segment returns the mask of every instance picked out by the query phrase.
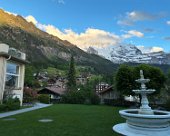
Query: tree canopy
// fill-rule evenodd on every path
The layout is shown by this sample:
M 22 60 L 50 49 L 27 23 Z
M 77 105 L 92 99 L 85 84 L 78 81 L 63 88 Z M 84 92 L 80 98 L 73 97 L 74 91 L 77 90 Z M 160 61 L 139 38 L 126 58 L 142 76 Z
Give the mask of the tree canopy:
M 150 82 L 146 84 L 147 88 L 154 89 L 156 89 L 156 92 L 154 94 L 156 93 L 157 95 L 160 91 L 162 87 L 163 88 L 164 87 L 165 79 L 166 79 L 164 74 L 163 73 L 159 68 L 152 66 L 144 64 L 142 64 L 134 67 L 125 65 L 121 65 L 116 74 L 116 86 L 117 90 L 121 92 L 121 94 L 126 95 L 133 95 L 133 94 L 132 90 L 140 88 L 140 84 L 136 83 L 135 80 L 141 77 L 140 76 L 139 70 L 143 70 L 145 79 L 146 78 L 149 78 L 150 80 Z

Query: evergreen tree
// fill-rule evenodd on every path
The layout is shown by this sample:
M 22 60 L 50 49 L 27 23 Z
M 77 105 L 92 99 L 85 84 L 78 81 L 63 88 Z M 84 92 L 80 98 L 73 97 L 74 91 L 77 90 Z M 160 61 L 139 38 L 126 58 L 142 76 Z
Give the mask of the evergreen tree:
M 26 66 L 25 71 L 25 77 L 24 82 L 25 80 L 25 86 L 27 86 L 32 87 L 34 84 L 35 80 L 33 74 L 34 74 L 34 70 L 35 68 L 31 66 Z
M 75 65 L 74 58 L 75 57 L 71 56 L 69 68 L 68 75 L 67 89 L 70 90 L 74 90 L 76 87 L 76 74 Z

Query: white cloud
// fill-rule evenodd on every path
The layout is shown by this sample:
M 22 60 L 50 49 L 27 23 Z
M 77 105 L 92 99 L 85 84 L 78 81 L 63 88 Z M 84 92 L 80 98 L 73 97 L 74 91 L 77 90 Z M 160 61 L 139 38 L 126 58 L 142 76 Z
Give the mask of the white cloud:
M 134 30 L 130 30 L 129 32 L 128 30 L 128 34 L 130 34 L 137 37 L 143 37 L 144 35 L 144 34 L 138 31 Z
M 139 37 L 140 38 L 144 36 L 145 35 L 141 32 L 136 30 L 129 30 L 131 31 L 127 31 L 126 34 L 125 34 L 121 36 L 125 39 L 133 37 Z
M 164 16 L 165 16 L 165 15 L 161 13 L 156 14 L 152 14 L 145 12 L 137 11 L 133 11 L 131 12 L 127 12 L 125 16 L 124 17 L 120 17 L 122 18 L 116 22 L 120 25 L 125 25 L 130 26 L 134 24 L 135 22 L 139 21 L 150 20 L 154 20 L 158 18 L 160 18 Z
M 12 15 L 17 16 L 17 14 L 15 13 L 3 10 L 4 12 L 9 14 Z
M 134 21 L 138 21 L 147 20 L 153 20 L 157 18 L 157 15 L 154 15 L 149 13 L 137 11 L 134 11 L 127 13 L 128 18 Z
M 36 19 L 31 15 L 29 15 L 26 17 L 24 18 L 29 22 L 31 22 L 35 25 L 38 23 Z
M 166 25 L 170 25 L 170 21 L 165 22 L 168 24 Z
M 65 4 L 65 1 L 63 0 L 58 0 L 58 3 L 61 4 Z
M 166 36 L 168 37 L 164 37 L 163 39 L 169 41 L 170 41 L 170 36 Z
M 52 25 L 49 24 L 47 25 L 39 23 L 33 16 L 30 15 L 26 17 L 27 21 L 30 22 L 30 21 L 34 23 L 38 28 L 50 34 L 58 37 L 63 40 L 66 40 L 76 45 L 82 49 L 86 49 L 90 46 L 94 47 L 95 48 L 102 49 L 104 46 L 105 50 L 107 47 L 108 49 L 112 47 L 111 46 L 117 45 L 123 42 L 123 40 L 129 38 L 134 37 L 138 37 L 140 38 L 144 36 L 145 35 L 141 32 L 136 30 L 131 30 L 127 31 L 121 30 L 126 34 L 122 35 L 117 35 L 113 33 L 98 29 L 91 28 L 87 28 L 84 32 L 80 33 L 78 33 L 74 31 L 71 29 L 66 29 L 62 31 L 56 27 Z M 144 47 L 138 47 L 140 48 L 146 51 L 146 50 L 150 52 L 160 51 L 164 50 L 162 48 L 158 47 L 147 48 L 147 49 Z
M 137 48 L 141 50 L 143 54 L 144 53 L 150 53 L 157 52 L 164 51 L 164 49 L 160 47 L 155 46 L 153 47 L 137 46 Z
M 133 21 L 129 20 L 124 20 L 126 19 L 122 20 L 118 20 L 117 23 L 119 25 L 132 26 L 133 25 Z
M 64 0 L 51 0 L 51 1 L 59 4 L 63 4 L 64 6 L 65 2 Z
M 62 31 L 55 27 L 56 26 L 50 25 L 45 25 L 38 23 L 37 22 L 37 27 L 42 30 L 50 34 L 58 37 L 63 40 L 66 40 L 76 45 L 82 49 L 85 49 L 91 46 L 99 48 L 106 47 L 111 45 L 115 45 L 121 42 L 121 37 L 113 33 L 108 32 L 103 30 L 91 28 L 87 28 L 84 32 L 80 33 L 77 33 L 75 32 L 71 29 L 66 29 Z
M 165 50 L 163 48 L 159 47 L 152 47 L 151 50 L 151 52 L 159 52 Z
M 51 25 L 49 25 L 45 28 L 48 33 L 56 36 L 64 40 L 67 40 L 76 45 L 82 49 L 88 48 L 90 46 L 101 48 L 102 47 L 106 47 L 110 45 L 114 45 L 118 44 L 121 40 L 119 36 L 109 32 L 103 31 L 105 30 L 95 29 L 89 28 L 85 30 L 85 32 L 80 33 L 80 34 L 73 31 L 74 30 L 69 29 L 65 29 L 63 32 Z

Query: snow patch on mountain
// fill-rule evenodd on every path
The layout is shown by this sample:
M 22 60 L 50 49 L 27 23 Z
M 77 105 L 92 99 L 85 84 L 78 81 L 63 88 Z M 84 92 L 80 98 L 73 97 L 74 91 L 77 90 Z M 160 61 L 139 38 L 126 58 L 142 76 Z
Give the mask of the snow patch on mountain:
M 170 64 L 170 54 L 164 53 L 166 52 L 161 51 L 161 49 L 155 48 L 157 49 L 152 48 L 145 50 L 145 53 L 143 49 L 142 52 L 137 46 L 130 44 L 123 44 L 121 45 L 109 46 L 105 48 L 101 48 L 91 47 L 90 48 L 95 50 L 95 53 L 93 54 L 97 54 L 106 58 L 107 59 L 111 60 L 114 63 L 120 63 L 118 64 L 130 62 L 135 63 L 141 63 L 158 64 Z

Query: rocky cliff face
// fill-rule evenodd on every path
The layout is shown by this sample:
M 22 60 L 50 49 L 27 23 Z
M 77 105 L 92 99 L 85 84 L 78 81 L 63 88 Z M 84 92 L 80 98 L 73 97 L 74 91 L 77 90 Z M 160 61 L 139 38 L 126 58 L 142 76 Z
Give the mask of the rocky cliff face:
M 94 47 L 90 47 L 87 49 L 87 53 L 91 54 L 95 54 L 98 55 L 98 51 L 93 48 Z
M 139 63 L 156 64 L 170 64 L 169 54 L 168 54 L 164 52 L 159 52 L 145 53 L 145 54 L 140 51 L 136 46 L 132 45 L 128 44 L 130 45 L 123 46 L 119 45 L 114 47 L 110 53 L 111 57 L 111 61 L 117 63 L 122 63 L 126 62 Z
M 128 45 L 118 45 L 110 47 L 108 50 L 104 49 L 102 49 L 102 54 L 100 54 L 100 50 L 96 49 L 96 48 L 94 49 L 91 47 L 86 51 L 90 53 L 94 53 L 100 55 L 101 55 L 110 60 L 114 63 L 122 64 L 123 63 L 138 63 L 155 64 L 170 64 L 170 54 L 160 51 L 162 52 L 141 53 L 143 52 L 135 46 L 130 44 L 126 44 Z M 94 51 L 95 49 L 95 53 Z M 103 53 L 104 52 L 106 53 Z
M 170 54 L 160 51 L 160 52 L 142 53 L 142 51 L 135 46 L 131 44 L 127 44 L 125 45 L 118 45 L 107 47 L 107 49 L 104 48 L 100 49 L 89 47 L 87 50 L 88 53 L 91 54 L 95 54 L 106 58 L 114 63 L 118 64 L 127 63 L 138 63 L 155 64 L 170 64 Z
M 32 65 L 36 65 L 38 67 L 43 67 L 52 66 L 59 67 L 57 66 L 63 67 L 63 65 L 68 65 L 69 59 L 72 54 L 75 58 L 77 65 L 86 65 L 91 66 L 98 72 L 102 72 L 104 73 L 111 72 L 115 66 L 114 65 L 111 61 L 105 59 L 93 54 L 89 54 L 85 52 L 76 46 L 65 40 L 62 40 L 57 37 L 47 34 L 47 33 L 40 30 L 33 24 L 26 21 L 23 17 L 19 16 L 15 16 L 7 13 L 2 10 L 0 10 L 0 41 L 1 43 L 5 43 L 9 45 L 26 53 L 27 55 L 27 59 L 30 61 Z

